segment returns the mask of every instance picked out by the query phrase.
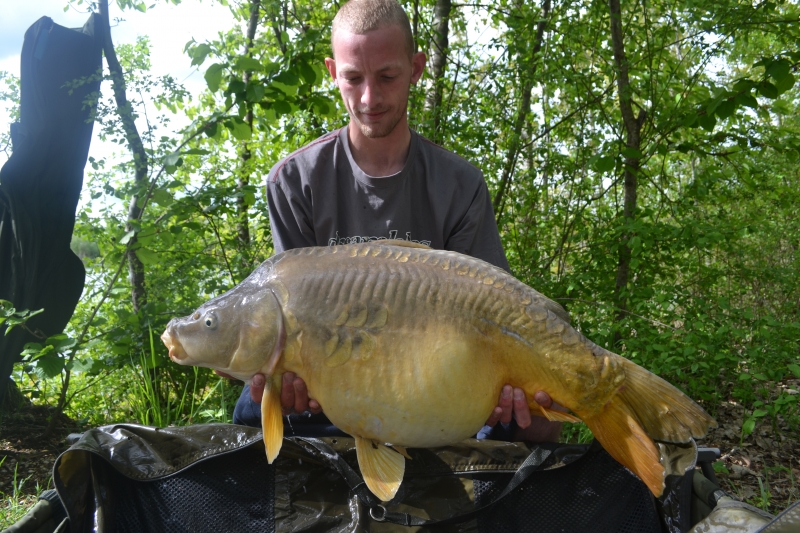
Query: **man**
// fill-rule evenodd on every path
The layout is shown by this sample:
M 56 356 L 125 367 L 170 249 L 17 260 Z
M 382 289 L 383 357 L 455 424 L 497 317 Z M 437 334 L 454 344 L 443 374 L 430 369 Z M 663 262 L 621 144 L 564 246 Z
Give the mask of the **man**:
M 267 178 L 267 193 L 275 252 L 306 246 L 321 246 L 400 238 L 468 254 L 508 270 L 485 182 L 480 171 L 458 156 L 432 144 L 408 128 L 407 105 L 410 87 L 421 78 L 427 57 L 421 52 L 415 53 L 408 17 L 396 0 L 352 0 L 341 7 L 332 24 L 333 57 L 325 60 L 327 68 L 339 90 L 350 117 L 349 126 L 323 136 L 275 165 Z M 338 434 L 322 413 L 322 407 L 310 397 L 303 380 L 290 372 L 283 375 L 281 402 L 285 415 L 291 415 L 285 427 L 289 435 L 321 436 Z M 499 421 L 507 430 L 513 415 L 519 428 L 515 434 L 502 435 L 502 429 L 491 436 L 536 441 L 557 440 L 561 425 L 538 417 L 533 424 L 524 391 L 504 385 L 498 404 L 486 424 L 493 428 Z M 260 426 L 260 402 L 265 378 L 258 374 L 243 392 L 234 412 L 234 423 Z M 539 391 L 534 400 L 547 408 L 553 403 L 546 393 Z

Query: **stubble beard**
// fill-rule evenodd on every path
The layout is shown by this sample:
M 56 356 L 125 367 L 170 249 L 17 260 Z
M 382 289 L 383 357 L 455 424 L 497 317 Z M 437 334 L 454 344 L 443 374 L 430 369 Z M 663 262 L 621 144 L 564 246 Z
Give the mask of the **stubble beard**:
M 359 120 L 359 116 L 351 112 L 350 114 L 351 120 L 356 123 L 364 137 L 373 139 L 387 137 L 392 133 L 407 111 L 407 101 L 406 103 L 399 112 L 388 117 L 389 121 L 385 123 L 373 124 L 367 124 Z

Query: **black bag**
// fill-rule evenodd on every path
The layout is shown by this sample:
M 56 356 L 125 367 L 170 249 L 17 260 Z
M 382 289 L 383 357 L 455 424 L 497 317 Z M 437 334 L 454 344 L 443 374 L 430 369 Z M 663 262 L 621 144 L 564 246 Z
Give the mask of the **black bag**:
M 680 531 L 658 517 L 676 499 L 674 487 L 660 500 L 655 500 L 642 482 L 608 455 L 597 443 L 590 445 L 546 445 L 530 447 L 517 443 L 469 440 L 459 445 L 435 449 L 411 449 L 401 490 L 392 501 L 382 505 L 366 489 L 358 473 L 354 445 L 352 438 L 286 439 L 274 465 L 267 464 L 260 432 L 253 428 L 223 424 L 158 429 L 128 424 L 91 429 L 55 462 L 54 481 L 69 518 L 70 531 L 127 532 L 239 531 L 410 532 L 514 532 L 537 531 L 647 532 Z M 690 446 L 673 465 L 683 469 L 672 480 L 684 479 L 686 457 L 694 468 Z

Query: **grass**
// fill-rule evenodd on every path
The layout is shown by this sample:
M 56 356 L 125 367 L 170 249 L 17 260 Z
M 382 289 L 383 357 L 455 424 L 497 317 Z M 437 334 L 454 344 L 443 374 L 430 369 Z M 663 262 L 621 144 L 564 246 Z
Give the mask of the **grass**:
M 31 476 L 21 479 L 19 479 L 17 467 L 15 465 L 12 483 L 12 489 L 10 495 L 0 491 L 0 530 L 4 530 L 14 524 L 21 519 L 36 502 L 44 489 L 40 487 L 38 483 L 33 494 L 25 494 L 22 489 L 25 483 L 29 481 Z M 1 468 L 7 457 L 3 457 L 0 461 Z

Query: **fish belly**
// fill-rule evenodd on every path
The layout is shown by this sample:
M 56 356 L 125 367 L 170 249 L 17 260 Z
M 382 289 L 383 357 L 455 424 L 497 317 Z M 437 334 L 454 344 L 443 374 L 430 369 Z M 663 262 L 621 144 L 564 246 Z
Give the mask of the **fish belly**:
M 483 343 L 453 333 L 456 328 L 440 325 L 412 332 L 404 331 L 386 332 L 378 337 L 374 352 L 368 360 L 354 358 L 336 367 L 326 367 L 324 353 L 314 358 L 311 353 L 306 353 L 304 359 L 312 358 L 318 363 L 306 365 L 305 372 L 309 389 L 324 408 L 326 414 L 337 427 L 350 434 L 408 447 L 431 447 L 454 443 L 474 435 L 481 428 L 496 404 L 503 378 Z

